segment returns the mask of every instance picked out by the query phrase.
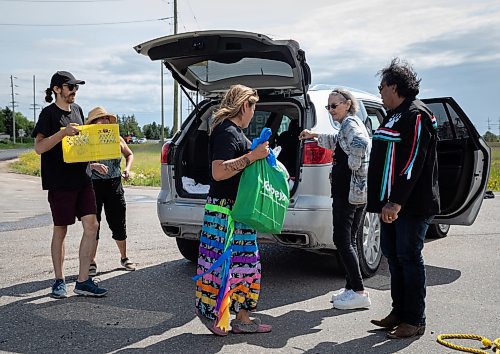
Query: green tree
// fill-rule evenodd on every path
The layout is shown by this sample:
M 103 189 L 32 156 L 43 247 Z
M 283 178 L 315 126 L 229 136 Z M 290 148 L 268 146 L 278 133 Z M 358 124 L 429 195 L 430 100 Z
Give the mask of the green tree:
M 0 132 L 5 133 L 6 131 L 6 129 L 5 122 L 7 118 L 6 117 L 6 112 L 7 108 L 5 109 L 0 110 Z
M 120 129 L 121 135 L 125 136 L 126 135 L 132 135 L 138 137 L 138 138 L 143 137 L 143 134 L 134 115 L 132 114 L 131 116 L 127 115 L 117 116 Z
M 144 136 L 148 139 L 150 139 L 157 140 L 161 138 L 161 125 L 160 125 L 153 121 L 153 123 L 144 125 L 142 131 L 143 129 Z M 167 126 L 168 127 L 164 127 L 164 138 L 168 138 L 171 137 L 171 131 L 169 127 Z
M 148 139 L 152 139 L 151 136 L 152 136 L 151 125 L 147 124 L 143 126 L 142 129 L 144 136 Z
M 493 133 L 489 131 L 487 131 L 483 136 L 486 142 L 495 142 L 499 141 L 499 137 L 497 136 Z
M 144 135 L 147 139 L 152 139 L 153 131 L 152 133 L 152 128 L 150 124 L 147 124 L 142 127 L 142 131 Z
M 4 132 L 12 136 L 13 127 L 12 116 L 12 110 L 7 107 L 0 111 L 0 132 Z M 20 128 L 25 132 L 25 136 L 30 136 L 34 128 L 34 123 L 26 118 L 22 113 L 16 111 L 15 115 L 16 123 L 16 137 L 18 136 Z
M 152 138 L 150 139 L 160 139 L 161 135 L 161 127 L 158 125 L 153 120 L 153 123 L 151 125 Z
M 164 128 L 164 137 L 167 138 L 171 138 L 173 136 L 172 129 L 170 127 L 166 126 Z M 161 127 L 159 127 L 160 133 L 161 131 Z

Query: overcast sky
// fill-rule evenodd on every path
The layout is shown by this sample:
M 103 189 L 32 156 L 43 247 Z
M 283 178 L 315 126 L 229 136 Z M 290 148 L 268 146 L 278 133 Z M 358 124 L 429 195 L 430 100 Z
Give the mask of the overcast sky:
M 405 58 L 412 64 L 422 79 L 420 97 L 453 96 L 483 134 L 487 129 L 489 116 L 491 131 L 499 134 L 500 110 L 495 105 L 500 99 L 500 2 L 496 0 L 399 0 L 355 0 L 345 1 L 319 0 L 292 2 L 283 0 L 230 1 L 226 0 L 178 0 L 178 32 L 218 29 L 242 30 L 266 34 L 274 39 L 296 39 L 305 51 L 312 73 L 313 84 L 333 84 L 353 87 L 377 94 L 377 71 L 388 64 L 395 55 Z M 67 70 L 88 83 L 78 91 L 77 101 L 86 113 L 98 104 L 117 114 L 135 114 L 140 125 L 161 121 L 160 64 L 134 52 L 133 46 L 155 38 L 173 33 L 173 19 L 159 20 L 173 17 L 173 0 L 75 0 L 71 1 L 25 0 L 0 0 L 0 107 L 10 106 L 11 97 L 10 76 L 15 75 L 17 110 L 33 120 L 33 75 L 36 75 L 35 103 L 45 107 L 44 92 L 54 71 Z M 172 81 L 167 71 L 165 77 L 165 124 L 172 126 Z

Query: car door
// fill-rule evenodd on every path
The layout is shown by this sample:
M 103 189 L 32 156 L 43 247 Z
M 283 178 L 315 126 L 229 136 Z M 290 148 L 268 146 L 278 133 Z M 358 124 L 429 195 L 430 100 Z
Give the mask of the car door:
M 438 125 L 438 135 L 439 139 L 437 144 L 438 156 L 439 185 L 441 205 L 441 213 L 435 217 L 435 222 L 446 224 L 471 225 L 477 216 L 481 206 L 489 177 L 491 152 L 489 148 L 465 113 L 453 98 L 449 97 L 431 98 L 423 100 L 435 115 Z

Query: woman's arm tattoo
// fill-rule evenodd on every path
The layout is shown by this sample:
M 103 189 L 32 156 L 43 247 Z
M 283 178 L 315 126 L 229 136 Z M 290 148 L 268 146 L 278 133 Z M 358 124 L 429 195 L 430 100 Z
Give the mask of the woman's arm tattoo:
M 250 165 L 250 161 L 247 156 L 242 156 L 242 157 L 235 159 L 226 161 L 222 164 L 225 170 L 228 171 L 240 171 L 242 170 L 249 165 Z

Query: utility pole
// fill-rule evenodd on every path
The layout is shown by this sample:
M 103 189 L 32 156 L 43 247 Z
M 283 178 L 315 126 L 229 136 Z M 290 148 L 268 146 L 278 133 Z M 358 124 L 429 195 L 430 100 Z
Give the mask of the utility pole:
M 14 89 L 15 85 L 13 80 L 18 78 L 12 75 L 10 76 L 11 82 L 11 92 L 12 102 L 11 100 L 12 106 L 12 121 L 13 127 L 12 131 L 13 137 L 13 143 L 16 144 L 16 135 L 15 116 L 15 103 L 14 96 L 15 98 Z
M 36 98 L 35 79 L 35 75 L 33 75 L 33 103 L 31 104 L 33 109 L 33 121 L 36 126 L 36 110 L 37 110 L 39 106 L 36 102 Z
M 178 93 L 179 89 L 178 87 L 178 83 L 174 78 L 174 91 L 173 112 L 173 129 L 172 129 L 174 134 L 179 130 L 178 113 Z M 174 35 L 177 34 L 177 0 L 174 0 L 173 5 L 174 3 Z

